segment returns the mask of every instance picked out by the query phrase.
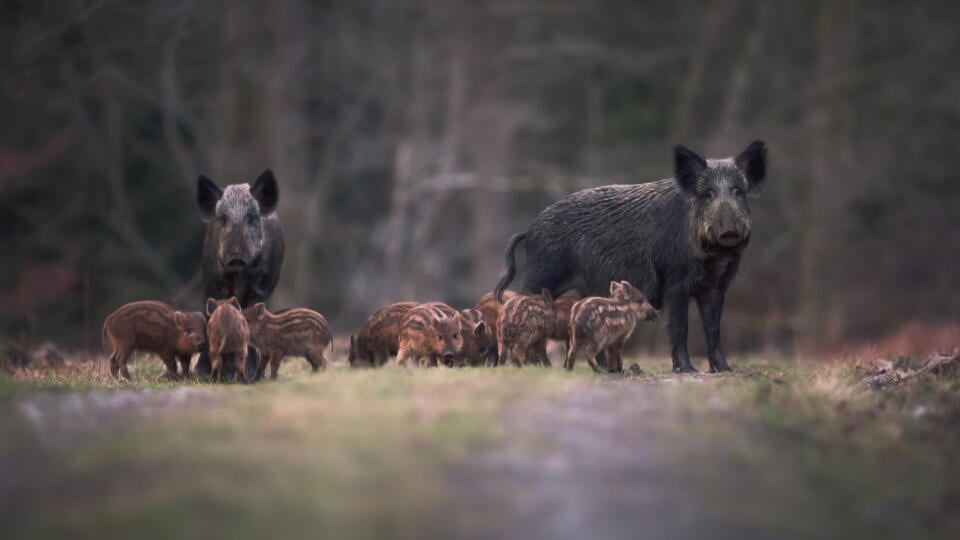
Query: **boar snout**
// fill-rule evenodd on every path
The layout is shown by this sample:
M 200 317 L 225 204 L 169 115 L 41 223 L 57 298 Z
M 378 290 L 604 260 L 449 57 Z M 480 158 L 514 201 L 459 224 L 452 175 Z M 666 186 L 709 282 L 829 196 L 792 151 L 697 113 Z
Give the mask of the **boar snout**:
M 743 236 L 738 229 L 729 229 L 720 233 L 717 237 L 717 241 L 721 246 L 728 247 L 734 247 L 740 244 L 743 238 Z

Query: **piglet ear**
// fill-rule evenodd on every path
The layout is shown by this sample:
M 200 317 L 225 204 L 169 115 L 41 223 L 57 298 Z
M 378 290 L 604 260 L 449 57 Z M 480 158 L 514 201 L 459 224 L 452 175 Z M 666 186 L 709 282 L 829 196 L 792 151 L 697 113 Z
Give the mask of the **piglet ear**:
M 217 309 L 217 301 L 213 298 L 208 298 L 206 304 L 205 308 L 205 312 L 208 317 L 212 316 L 213 312 Z
M 743 172 L 748 182 L 748 190 L 755 193 L 761 189 L 766 176 L 766 167 L 767 149 L 765 143 L 760 140 L 755 140 L 740 154 L 735 159 L 736 164 Z
M 478 337 L 482 337 L 486 331 L 487 327 L 486 323 L 482 320 L 476 324 L 473 330 L 474 336 Z
M 553 303 L 553 298 L 551 294 L 549 289 L 545 288 L 542 288 L 540 293 L 544 300 L 548 303 Z
M 203 221 L 210 221 L 215 214 L 216 206 L 223 194 L 222 190 L 210 179 L 203 175 L 199 175 L 197 182 L 197 204 L 200 210 Z
M 611 281 L 610 286 L 610 296 L 613 297 L 617 295 L 620 291 L 622 288 L 622 284 L 619 282 L 615 281 Z
M 259 302 L 253 306 L 254 315 L 255 319 L 259 321 L 264 319 L 265 313 L 265 303 Z
M 707 167 L 706 161 L 700 156 L 691 150 L 681 145 L 674 146 L 674 173 L 676 181 L 684 191 L 691 193 L 694 192 L 697 181 Z
M 233 305 L 236 309 L 240 310 L 242 309 L 240 304 L 236 296 L 232 296 L 228 301 L 229 304 Z
M 258 202 L 261 214 L 266 215 L 274 212 L 278 203 L 279 194 L 278 185 L 273 173 L 271 169 L 266 169 L 256 180 L 251 189 L 251 193 Z
M 184 327 L 184 314 L 177 310 L 174 314 L 174 321 L 177 328 L 182 330 Z

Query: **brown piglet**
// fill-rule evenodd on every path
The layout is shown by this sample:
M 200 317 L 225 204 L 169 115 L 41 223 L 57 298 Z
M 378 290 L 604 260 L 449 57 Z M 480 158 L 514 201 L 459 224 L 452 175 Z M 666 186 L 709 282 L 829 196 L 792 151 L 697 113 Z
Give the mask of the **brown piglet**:
M 460 318 L 459 314 L 449 306 L 438 307 L 437 303 L 418 305 L 410 310 L 404 318 L 401 326 L 398 344 L 397 364 L 406 367 L 427 367 L 435 365 L 441 367 L 453 364 L 462 350 L 463 340 L 461 333 Z
M 176 380 L 189 374 L 190 363 L 193 353 L 200 351 L 205 342 L 205 318 L 201 312 L 179 312 L 168 305 L 157 301 L 139 301 L 123 305 L 105 319 L 102 331 L 103 340 L 111 345 L 112 351 L 109 358 L 111 375 L 115 378 L 121 377 L 127 380 L 131 379 L 127 366 L 128 359 L 134 351 L 150 352 L 158 355 L 166 367 L 165 379 Z M 177 374 L 177 359 L 181 366 L 181 375 Z
M 229 362 L 234 368 L 235 377 L 239 379 L 243 377 L 243 360 L 246 356 L 250 338 L 250 334 L 248 324 L 241 311 L 240 304 L 236 297 L 223 300 L 208 298 L 206 306 L 206 312 L 210 318 L 207 324 L 207 332 L 209 355 L 211 362 L 211 375 L 214 381 L 225 379 L 225 365 Z
M 250 331 L 250 342 L 258 350 L 260 357 L 256 372 L 256 380 L 262 379 L 268 360 L 271 368 L 270 380 L 276 380 L 281 359 L 288 355 L 303 355 L 311 366 L 313 373 L 325 368 L 328 364 L 323 352 L 332 342 L 331 332 L 326 319 L 318 312 L 304 308 L 294 308 L 275 313 L 270 313 L 262 302 L 242 310 Z
M 348 361 L 351 367 L 383 367 L 390 355 L 397 355 L 400 330 L 404 318 L 411 309 L 419 304 L 415 302 L 397 302 L 389 305 L 379 310 L 370 317 L 355 338 L 351 334 Z
M 504 365 L 511 361 L 518 366 L 530 364 L 542 364 L 549 367 L 551 365 L 546 354 L 546 341 L 553 334 L 556 316 L 554 312 L 552 295 L 544 288 L 539 295 L 517 295 L 505 302 L 500 311 L 497 324 L 497 336 L 499 357 L 498 364 Z
M 608 370 L 612 372 L 622 372 L 622 357 L 624 346 L 636 327 L 637 322 L 655 320 L 659 312 L 652 307 L 641 292 L 626 281 L 613 281 L 610 285 L 611 298 L 595 297 L 588 297 L 574 304 L 571 314 L 570 331 L 571 340 L 565 363 L 565 368 L 572 371 L 578 353 L 584 354 L 594 371 L 601 373 L 602 369 L 595 359 L 602 351 L 607 358 Z

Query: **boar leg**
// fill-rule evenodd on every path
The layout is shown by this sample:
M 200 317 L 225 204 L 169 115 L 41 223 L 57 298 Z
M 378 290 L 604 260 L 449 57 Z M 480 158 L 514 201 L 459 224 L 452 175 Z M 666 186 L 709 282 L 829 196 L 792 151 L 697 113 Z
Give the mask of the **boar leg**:
M 724 293 L 718 290 L 710 290 L 697 296 L 697 302 L 703 325 L 707 346 L 710 371 L 715 372 L 732 371 L 727 363 L 720 344 L 720 324 L 724 301 Z
M 578 347 L 575 339 L 571 337 L 568 348 L 566 354 L 566 358 L 564 364 L 564 368 L 569 371 L 573 370 L 578 350 Z
M 180 355 L 178 358 L 181 368 L 181 375 L 184 379 L 189 376 L 191 359 L 191 355 Z
M 536 345 L 535 351 L 540 362 L 544 367 L 552 367 L 552 364 L 546 352 L 546 337 Z
M 277 380 L 278 372 L 282 358 L 285 352 L 281 350 L 275 350 L 270 352 L 270 365 L 271 371 L 270 380 Z
M 131 380 L 131 376 L 127 368 L 127 363 L 134 350 L 131 348 L 121 348 L 117 353 L 117 370 L 120 378 L 130 381 Z
M 310 365 L 312 372 L 316 373 L 321 367 L 325 369 L 326 362 L 321 349 L 319 353 L 313 348 L 309 348 L 305 353 L 305 357 Z
M 269 354 L 261 354 L 257 363 L 255 377 L 254 382 L 258 381 L 264 377 L 266 366 L 269 360 L 270 356 Z
M 241 361 L 236 361 L 237 369 L 243 369 L 247 380 L 251 381 L 255 380 L 257 367 L 259 358 L 259 354 L 253 346 L 248 346 L 247 354 L 245 356 L 245 364 Z
M 598 373 L 602 373 L 606 371 L 601 365 L 599 365 L 596 359 L 597 355 L 601 352 L 601 349 L 591 343 L 584 346 L 582 350 L 594 372 Z M 608 362 L 612 359 L 608 358 Z
M 161 376 L 162 379 L 166 379 L 171 381 L 175 381 L 179 380 L 179 376 L 177 373 L 177 363 L 173 354 L 164 354 L 159 356 L 167 371 Z
M 197 363 L 195 367 L 195 373 L 198 375 L 212 375 L 212 363 L 208 350 L 201 350 L 198 357 Z
M 665 303 L 669 311 L 668 327 L 671 343 L 672 369 L 677 372 L 697 372 L 691 364 L 687 348 L 688 322 L 688 313 L 690 297 L 688 288 L 680 284 L 676 284 L 668 289 L 665 295 Z
M 117 379 L 119 375 L 118 350 L 114 350 L 109 359 L 110 367 L 110 373 L 112 378 Z

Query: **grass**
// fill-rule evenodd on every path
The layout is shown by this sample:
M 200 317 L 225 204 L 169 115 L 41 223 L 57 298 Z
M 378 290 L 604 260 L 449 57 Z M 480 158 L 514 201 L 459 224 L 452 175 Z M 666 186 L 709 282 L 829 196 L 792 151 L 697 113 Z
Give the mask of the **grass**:
M 739 361 L 736 375 L 673 376 L 666 360 L 642 360 L 649 373 L 625 381 L 595 376 L 582 365 L 571 375 L 560 369 L 377 370 L 359 372 L 338 367 L 312 376 L 301 361 L 285 362 L 279 382 L 246 386 L 155 382 L 162 370 L 158 361 L 133 363 L 133 383 L 117 383 L 94 364 L 69 364 L 62 369 L 0 377 L 0 406 L 9 411 L 0 422 L 0 501 L 13 517 L 3 523 L 4 538 L 135 536 L 165 538 L 180 536 L 398 538 L 434 536 L 451 505 L 462 505 L 471 486 L 452 485 L 447 472 L 511 438 L 536 438 L 537 434 L 512 432 L 506 419 L 534 404 L 548 407 L 596 383 L 613 391 L 656 394 L 664 427 L 649 442 L 679 449 L 665 466 L 671 478 L 688 483 L 726 523 L 750 523 L 771 534 L 791 531 L 796 536 L 903 537 L 949 537 L 960 528 L 960 384 L 954 378 L 925 377 L 879 392 L 859 382 L 864 373 L 853 363 L 803 363 L 754 359 Z M 132 396 L 132 406 L 110 402 L 109 396 Z

